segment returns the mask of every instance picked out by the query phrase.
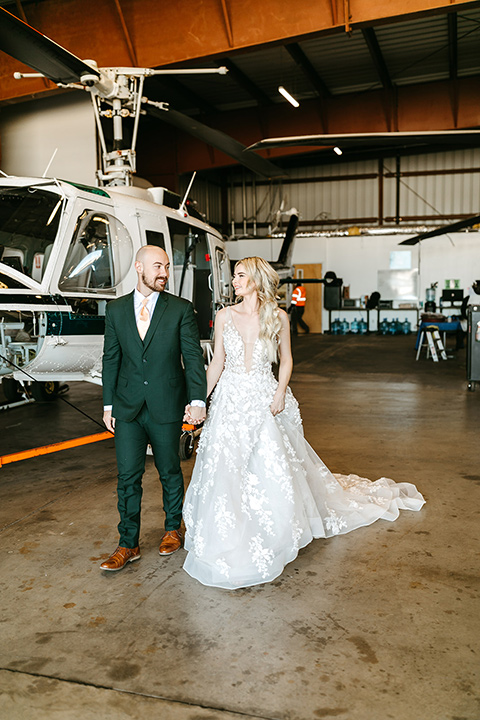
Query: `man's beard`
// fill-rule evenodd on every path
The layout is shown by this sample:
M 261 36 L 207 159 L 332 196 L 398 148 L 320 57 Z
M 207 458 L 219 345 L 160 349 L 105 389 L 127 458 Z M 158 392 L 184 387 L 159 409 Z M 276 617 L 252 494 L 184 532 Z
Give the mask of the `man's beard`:
M 159 292 L 160 290 L 155 285 L 156 282 L 161 280 L 161 281 L 165 280 L 165 282 L 167 281 L 167 277 L 166 276 L 158 277 L 151 281 L 146 277 L 145 273 L 142 273 L 142 280 L 143 284 L 151 290 L 155 292 Z

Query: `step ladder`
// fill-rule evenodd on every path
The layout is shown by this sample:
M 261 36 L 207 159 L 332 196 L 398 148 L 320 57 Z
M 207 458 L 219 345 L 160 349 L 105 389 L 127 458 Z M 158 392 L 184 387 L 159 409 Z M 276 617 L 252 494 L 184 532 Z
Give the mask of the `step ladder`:
M 436 326 L 432 325 L 433 326 L 427 326 L 421 333 L 420 340 L 417 351 L 416 360 L 418 360 L 423 346 L 424 346 L 424 339 L 426 339 L 427 359 L 431 355 L 433 362 L 439 362 L 439 359 L 447 360 L 447 354 L 441 337 L 440 332 Z

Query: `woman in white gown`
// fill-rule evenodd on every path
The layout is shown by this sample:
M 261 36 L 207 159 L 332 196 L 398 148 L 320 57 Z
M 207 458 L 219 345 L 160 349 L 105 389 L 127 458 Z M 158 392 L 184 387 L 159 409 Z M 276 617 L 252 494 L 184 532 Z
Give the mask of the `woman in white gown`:
M 374 482 L 353 475 L 333 475 L 305 440 L 298 405 L 288 385 L 293 367 L 288 316 L 275 302 L 278 274 L 262 258 L 246 258 L 236 264 L 233 284 L 239 305 L 221 310 L 216 316 L 214 355 L 207 372 L 208 395 L 214 390 L 207 419 L 201 434 L 196 461 L 184 505 L 186 559 L 183 568 L 203 584 L 232 589 L 268 582 L 280 575 L 285 565 L 295 559 L 300 549 L 316 538 L 326 538 L 370 524 L 379 519 L 396 520 L 400 509 L 419 510 L 425 502 L 422 496 L 411 483 L 397 483 L 384 477 Z M 278 382 L 271 371 L 278 353 Z

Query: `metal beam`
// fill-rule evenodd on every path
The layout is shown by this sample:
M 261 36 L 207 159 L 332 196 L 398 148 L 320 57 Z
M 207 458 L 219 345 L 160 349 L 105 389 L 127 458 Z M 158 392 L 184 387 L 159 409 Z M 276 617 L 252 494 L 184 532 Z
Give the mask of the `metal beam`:
M 321 98 L 326 98 L 331 97 L 331 93 L 326 85 L 315 69 L 310 61 L 301 48 L 297 43 L 292 43 L 284 46 L 293 59 L 299 66 L 313 87 Z
M 449 70 L 449 76 L 451 85 L 450 90 L 450 95 L 452 111 L 454 118 L 455 127 L 457 126 L 459 97 L 458 96 L 458 47 L 457 24 L 457 13 L 451 13 L 447 15 L 448 31 L 448 48 Z
M 17 10 L 17 14 L 24 22 L 28 22 L 22 5 L 20 0 L 15 0 L 15 2 Z
M 328 131 L 328 115 L 326 105 L 326 100 L 331 97 L 331 93 L 301 48 L 297 43 L 285 45 L 285 48 L 292 58 L 299 66 L 319 96 L 320 102 L 319 113 L 322 126 L 325 132 Z
M 222 58 L 218 60 L 218 64 L 226 66 L 229 71 L 229 76 L 253 98 L 260 106 L 265 106 L 274 104 L 272 99 L 262 90 L 231 60 L 227 58 Z
M 391 90 L 393 86 L 388 69 L 381 51 L 375 31 L 372 27 L 367 28 L 362 28 L 362 33 L 378 75 L 384 89 Z
M 226 0 L 221 0 L 221 4 L 224 21 L 230 47 L 233 47 L 234 43 L 233 34 L 232 28 L 228 11 Z
M 238 0 L 224 0 L 223 4 L 217 0 L 184 0 L 180 3 L 145 0 L 141 3 L 130 2 L 125 4 L 124 12 L 127 28 L 135 28 L 135 46 L 138 63 L 145 67 L 161 67 L 200 58 L 221 56 L 236 51 L 257 48 L 266 44 L 287 44 L 337 32 L 344 32 L 346 26 L 353 29 L 395 21 L 471 8 L 477 5 L 477 0 L 409 0 L 407 14 L 405 0 L 391 0 L 381 3 L 376 0 L 358 0 L 346 4 L 340 11 L 339 2 L 332 5 L 332 0 L 297 0 L 293 3 L 287 3 L 283 0 L 264 0 L 255 5 L 255 16 L 252 22 L 252 3 Z M 118 22 L 114 3 L 95 0 L 71 0 L 67 3 L 60 3 L 56 0 L 43 0 L 43 2 L 28 4 L 28 18 L 31 25 L 79 57 L 94 58 L 100 67 L 125 65 L 131 62 L 122 29 Z M 43 90 L 41 81 L 33 79 L 20 83 L 12 79 L 13 72 L 20 69 L 19 63 L 1 55 L 0 64 L 0 101 L 29 95 Z M 95 18 L 95 23 L 85 22 L 85 18 Z M 345 7 L 352 17 L 345 18 Z M 334 20 L 333 8 L 339 9 Z M 104 41 L 108 31 L 108 42 Z
M 458 49 L 457 26 L 457 13 L 450 13 L 447 15 L 448 29 L 448 46 L 449 68 L 449 72 L 450 80 L 456 80 L 458 73 Z
M 398 122 L 396 111 L 396 97 L 395 88 L 393 84 L 374 29 L 371 27 L 367 28 L 362 28 L 362 34 L 367 45 L 371 57 L 379 78 L 382 84 L 385 94 L 383 103 L 385 116 L 389 130 L 397 128 Z
M 120 4 L 120 0 L 114 0 L 114 2 L 121 26 L 125 41 L 126 42 L 131 60 L 132 63 L 136 66 L 138 63 L 135 50 L 127 27 L 122 9 Z

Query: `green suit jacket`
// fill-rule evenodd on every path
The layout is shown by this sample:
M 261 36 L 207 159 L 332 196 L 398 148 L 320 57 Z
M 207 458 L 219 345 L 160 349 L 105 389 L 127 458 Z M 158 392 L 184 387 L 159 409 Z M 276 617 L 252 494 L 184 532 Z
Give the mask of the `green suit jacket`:
M 164 423 L 176 422 L 182 419 L 186 402 L 206 399 L 206 374 L 197 325 L 192 304 L 183 299 L 165 292 L 160 292 L 148 331 L 143 341 L 139 335 L 135 318 L 133 293 L 107 303 L 103 360 L 103 405 L 112 405 L 112 417 L 128 422 L 134 419 L 145 402 L 151 416 L 155 422 Z

